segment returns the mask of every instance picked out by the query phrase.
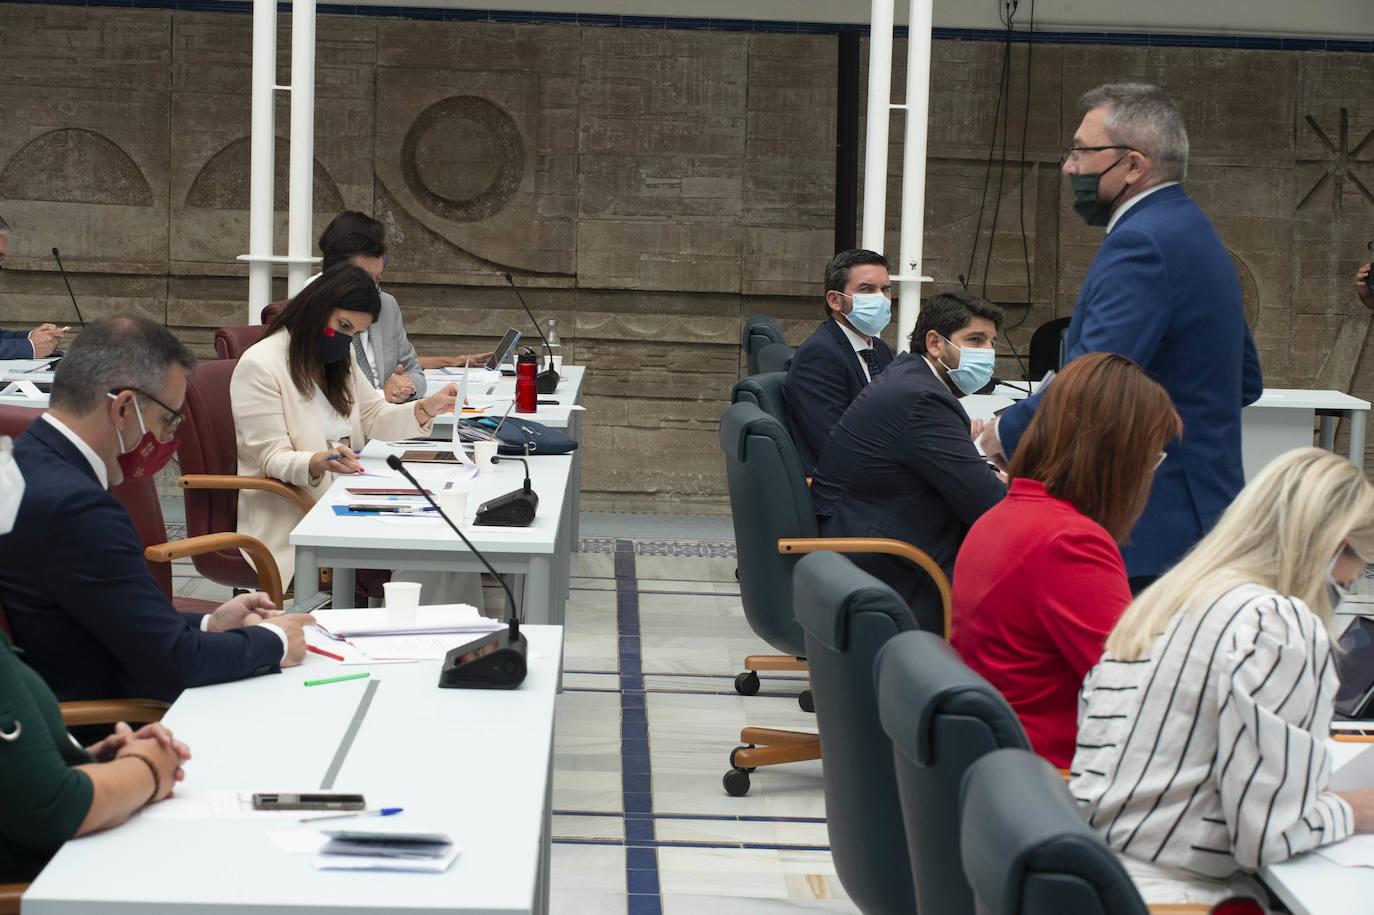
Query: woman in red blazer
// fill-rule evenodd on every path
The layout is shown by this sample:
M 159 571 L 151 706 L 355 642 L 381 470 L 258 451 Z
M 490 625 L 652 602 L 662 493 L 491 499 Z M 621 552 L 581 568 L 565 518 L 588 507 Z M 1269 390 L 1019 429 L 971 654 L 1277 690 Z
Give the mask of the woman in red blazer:
M 967 664 L 1000 690 L 1017 713 L 1035 751 L 1060 768 L 1068 768 L 1075 752 L 1077 697 L 1083 678 L 1100 658 L 1106 637 L 1132 598 L 1119 546 L 1145 507 L 1155 469 L 1165 457 L 1163 447 L 1182 432 L 1182 424 L 1166 391 L 1129 358 L 1109 353 L 1091 353 L 1074 360 L 1050 384 L 1012 459 L 1008 497 L 976 521 L 963 542 L 954 567 L 951 641 Z

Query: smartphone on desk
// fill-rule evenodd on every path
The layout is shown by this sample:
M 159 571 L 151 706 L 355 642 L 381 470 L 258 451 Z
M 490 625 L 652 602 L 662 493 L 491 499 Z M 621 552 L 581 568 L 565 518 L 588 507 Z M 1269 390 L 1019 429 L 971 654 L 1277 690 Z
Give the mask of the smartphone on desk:
M 364 796 L 360 794 L 336 793 L 308 793 L 304 794 L 282 793 L 253 793 L 252 800 L 254 809 L 287 811 L 298 810 L 361 810 L 365 808 Z

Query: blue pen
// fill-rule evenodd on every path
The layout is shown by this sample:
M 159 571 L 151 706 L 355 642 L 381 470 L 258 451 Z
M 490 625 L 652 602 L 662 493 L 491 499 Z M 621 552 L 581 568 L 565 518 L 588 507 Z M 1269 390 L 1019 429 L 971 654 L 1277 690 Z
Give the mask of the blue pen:
M 396 807 L 394 808 L 382 808 L 378 810 L 326 815 L 316 817 L 300 818 L 300 822 L 310 822 L 343 818 L 375 816 L 383 817 L 397 814 L 403 812 L 403 808 Z
M 342 455 L 335 453 L 325 458 L 325 461 L 331 461 L 341 459 Z M 361 451 L 355 449 L 353 453 L 356 457 L 361 454 Z

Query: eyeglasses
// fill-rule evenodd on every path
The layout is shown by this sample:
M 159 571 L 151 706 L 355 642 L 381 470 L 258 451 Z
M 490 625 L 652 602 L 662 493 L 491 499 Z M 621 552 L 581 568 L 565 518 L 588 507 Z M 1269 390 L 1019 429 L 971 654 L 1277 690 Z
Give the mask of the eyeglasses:
M 113 389 L 109 392 L 111 396 L 115 396 L 124 391 L 132 391 L 150 400 L 161 408 L 167 413 L 167 417 L 164 421 L 170 433 L 174 433 L 186 418 L 185 414 L 170 407 L 152 395 L 136 387 L 125 387 Z
M 1085 154 L 1107 150 L 1118 149 L 1123 149 L 1131 151 L 1139 151 L 1132 147 L 1123 145 L 1102 145 L 1098 146 L 1070 147 L 1060 164 L 1065 161 L 1069 162 L 1078 163 Z
M 1167 457 L 1167 452 L 1161 451 L 1153 468 L 1153 470 L 1157 470 L 1162 464 Z

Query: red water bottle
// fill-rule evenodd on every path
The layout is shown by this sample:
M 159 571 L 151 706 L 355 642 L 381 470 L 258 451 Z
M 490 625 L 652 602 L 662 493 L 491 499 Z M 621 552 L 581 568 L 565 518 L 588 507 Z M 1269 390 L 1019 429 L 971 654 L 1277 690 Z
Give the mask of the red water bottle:
M 515 412 L 520 413 L 534 413 L 537 409 L 537 389 L 536 380 L 537 364 L 536 357 L 533 351 L 526 349 L 519 357 L 517 363 Z

